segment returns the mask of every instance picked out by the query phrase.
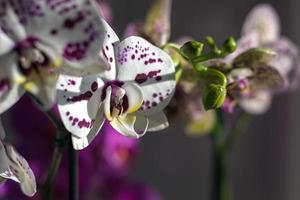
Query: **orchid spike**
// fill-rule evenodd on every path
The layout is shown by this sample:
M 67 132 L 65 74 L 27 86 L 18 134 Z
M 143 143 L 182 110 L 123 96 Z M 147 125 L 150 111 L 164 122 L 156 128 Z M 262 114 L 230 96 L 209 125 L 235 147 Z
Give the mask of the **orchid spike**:
M 63 66 L 62 71 L 74 74 L 83 72 L 87 73 L 97 73 L 103 71 L 104 62 L 99 57 L 97 51 L 100 44 L 100 30 L 96 27 L 100 27 L 98 19 L 99 15 L 98 11 L 89 0 L 58 1 L 22 0 L 0 0 L 0 63 L 1 67 L 0 78 L 0 113 L 4 112 L 14 104 L 26 91 L 37 97 L 45 109 L 49 109 L 56 102 L 55 87 L 58 75 L 58 67 Z
M 32 196 L 36 193 L 36 184 L 35 177 L 33 173 L 26 160 L 18 153 L 16 151 L 12 145 L 3 142 L 5 135 L 3 127 L 1 121 L 0 124 L 0 134 L 1 138 L 0 143 L 0 177 L 13 180 L 19 183 L 22 191 L 26 195 L 31 197 Z
M 167 127 L 168 123 L 167 118 L 161 110 L 166 107 L 174 93 L 176 83 L 175 80 L 175 68 L 171 59 L 168 54 L 141 38 L 136 36 L 129 37 L 120 42 L 117 36 L 108 24 L 102 19 L 103 38 L 101 46 L 100 54 L 106 61 L 110 69 L 103 73 L 87 76 L 83 74 L 80 76 L 72 76 L 61 74 L 57 83 L 58 97 L 58 106 L 62 120 L 65 126 L 72 134 L 73 145 L 75 149 L 82 149 L 89 145 L 101 128 L 105 120 L 109 121 L 113 128 L 122 134 L 129 137 L 138 138 L 145 134 L 148 131 L 156 131 Z

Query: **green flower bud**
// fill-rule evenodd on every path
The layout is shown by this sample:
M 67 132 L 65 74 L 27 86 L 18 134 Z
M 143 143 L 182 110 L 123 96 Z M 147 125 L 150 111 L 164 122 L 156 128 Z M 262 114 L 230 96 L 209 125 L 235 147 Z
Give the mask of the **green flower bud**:
M 183 57 L 184 56 L 186 59 L 191 60 L 201 55 L 203 48 L 203 44 L 197 41 L 190 41 L 186 43 L 181 47 L 180 51 Z
M 205 110 L 216 109 L 222 106 L 225 100 L 226 96 L 226 88 L 220 85 L 212 84 L 208 84 L 210 85 L 205 86 L 202 99 Z
M 205 80 L 207 85 L 208 84 L 216 84 L 222 86 L 224 86 L 225 87 L 227 83 L 227 79 L 225 75 L 220 71 L 215 69 L 210 68 L 206 68 L 206 70 L 202 72 L 202 76 Z
M 234 52 L 236 50 L 237 46 L 237 44 L 234 38 L 233 37 L 229 37 L 223 44 L 223 48 L 226 54 L 227 52 L 228 54 Z

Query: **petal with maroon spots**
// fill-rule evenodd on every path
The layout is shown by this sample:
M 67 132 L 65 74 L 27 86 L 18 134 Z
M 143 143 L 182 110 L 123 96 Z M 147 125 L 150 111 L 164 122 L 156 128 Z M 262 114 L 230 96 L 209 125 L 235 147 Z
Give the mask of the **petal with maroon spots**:
M 114 80 L 116 76 L 116 61 L 114 49 L 117 43 L 119 43 L 119 39 L 115 32 L 112 29 L 107 23 L 106 21 L 102 19 L 102 21 L 104 28 L 105 31 L 104 32 L 101 36 L 102 45 L 99 47 L 101 48 L 99 53 L 101 57 L 106 64 L 108 71 L 105 72 L 102 76 L 102 77 L 106 77 L 107 79 Z
M 55 1 L 24 0 L 17 4 L 24 4 L 24 10 L 23 12 L 27 18 L 27 22 L 26 31 L 27 37 L 33 37 L 48 44 L 52 44 L 58 53 L 63 57 L 65 62 L 63 66 L 67 68 L 71 66 L 75 75 L 78 70 L 79 71 L 89 74 L 100 72 L 102 72 L 106 69 L 103 60 L 98 56 L 99 48 L 103 42 L 102 34 L 104 33 L 104 26 L 100 18 L 100 14 L 93 4 L 89 0 Z M 66 70 L 64 71 L 72 74 L 72 70 Z
M 60 75 L 56 86 L 57 92 L 58 108 L 63 122 L 67 130 L 71 132 L 75 136 L 78 138 L 86 138 L 94 126 L 96 128 L 102 124 L 98 124 L 94 123 L 96 119 L 101 103 L 101 91 L 104 84 L 102 80 L 96 76 L 87 76 L 83 78 L 79 77 L 70 76 L 64 75 Z
M 16 63 L 17 57 L 14 53 L 10 53 L 6 54 L 0 55 L 0 113 L 3 113 L 13 105 L 21 98 L 25 91 L 24 90 L 20 85 L 19 83 L 22 82 L 22 77 L 21 77 Z
M 72 135 L 72 140 L 73 148 L 76 150 L 81 150 L 87 147 L 93 140 L 97 135 L 104 124 L 104 123 L 106 119 L 104 115 L 104 108 L 102 103 L 99 109 L 95 118 L 94 125 L 86 137 L 80 137 L 82 138 L 77 137 L 74 135 Z M 96 96 L 95 94 L 94 96 Z
M 143 114 L 150 115 L 163 109 L 169 102 L 174 92 L 176 82 L 175 81 L 175 67 L 169 55 L 140 37 L 132 36 L 119 43 L 115 49 L 115 53 L 117 61 L 117 80 L 125 82 L 133 82 L 137 83 L 143 92 L 144 104 L 142 105 L 140 113 Z

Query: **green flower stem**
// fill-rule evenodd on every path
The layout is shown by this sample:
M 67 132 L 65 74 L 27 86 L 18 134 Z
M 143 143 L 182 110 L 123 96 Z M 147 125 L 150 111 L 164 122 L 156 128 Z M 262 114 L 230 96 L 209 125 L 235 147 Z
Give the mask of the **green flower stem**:
M 69 143 L 68 153 L 69 155 L 69 200 L 79 200 L 79 192 L 78 175 L 78 162 L 79 158 L 78 157 L 78 153 L 74 149 L 72 144 L 72 140 L 70 138 Z
M 226 151 L 230 151 L 234 145 L 238 140 L 242 134 L 246 132 L 249 126 L 253 119 L 253 115 L 247 113 L 242 111 L 242 112 L 239 116 L 231 129 L 231 131 L 227 139 L 226 138 L 226 143 L 225 145 Z
M 62 123 L 56 116 L 52 111 L 45 111 L 45 113 L 49 119 L 57 129 L 56 137 L 55 141 L 54 150 L 51 161 L 50 166 L 45 182 L 41 185 L 40 190 L 41 196 L 43 200 L 49 200 L 53 199 L 53 194 L 52 194 L 54 182 L 63 156 L 63 152 L 67 142 L 69 133 L 68 132 L 64 127 Z
M 44 112 L 46 115 L 56 128 L 57 132 L 55 141 L 54 150 L 50 166 L 46 180 L 43 185 L 39 185 L 39 192 L 43 200 L 51 200 L 53 196 L 52 192 L 55 179 L 63 156 L 63 152 L 66 146 L 69 145 L 69 176 L 70 174 L 69 183 L 69 189 L 70 187 L 69 198 L 71 200 L 78 200 L 79 198 L 78 191 L 79 193 L 78 186 L 78 160 L 77 155 L 72 145 L 71 138 L 70 140 L 71 135 L 65 128 L 62 122 L 56 115 L 53 111 L 49 110 Z M 42 108 L 41 103 L 34 95 L 28 94 L 37 105 L 38 107 Z
M 168 49 L 174 49 L 177 53 L 181 54 L 180 50 L 180 46 L 174 43 L 168 43 L 164 45 L 160 48 L 165 51 Z
M 212 193 L 212 199 L 215 200 L 230 200 L 229 183 L 228 185 L 227 172 L 226 151 L 224 143 L 225 139 L 224 135 L 222 131 L 222 126 L 219 118 L 218 116 L 211 135 L 212 137 L 213 152 L 214 162 L 214 179 Z
M 53 199 L 53 193 L 52 195 L 53 185 L 58 171 L 63 155 L 62 153 L 64 149 L 56 148 L 55 147 L 51 162 L 49 171 L 45 182 L 41 187 L 41 195 L 43 200 L 49 200 Z

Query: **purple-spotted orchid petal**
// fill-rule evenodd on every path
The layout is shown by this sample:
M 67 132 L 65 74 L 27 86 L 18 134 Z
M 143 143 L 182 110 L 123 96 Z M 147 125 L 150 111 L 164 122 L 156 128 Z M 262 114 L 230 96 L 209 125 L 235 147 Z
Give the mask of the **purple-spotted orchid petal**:
M 104 83 L 101 79 L 95 76 L 88 76 L 83 78 L 74 76 L 60 75 L 57 85 L 57 90 L 58 106 L 60 113 L 60 115 L 66 128 L 73 134 L 72 137 L 73 145 L 75 149 L 82 149 L 86 147 L 95 136 L 104 123 L 104 108 L 101 101 L 101 89 L 97 89 L 103 87 Z
M 0 53 L 4 58 L 10 54 L 14 54 L 15 60 L 8 66 L 2 65 L 4 61 L 0 61 L 2 68 L 8 68 L 12 65 L 17 65 L 17 69 L 22 78 L 15 81 L 15 77 L 8 77 L 9 80 L 13 80 L 23 87 L 21 90 L 25 90 L 37 97 L 38 101 L 42 104 L 42 108 L 47 109 L 51 108 L 55 101 L 55 84 L 57 80 L 58 67 L 63 66 L 60 70 L 65 73 L 76 74 L 92 74 L 106 71 L 105 60 L 99 57 L 99 47 L 105 42 L 106 34 L 100 35 L 106 30 L 99 17 L 100 13 L 95 7 L 92 0 L 54 1 L 20 0 L 21 1 L 14 0 L 10 1 L 0 0 Z M 0 109 L 1 112 L 8 108 L 8 104 L 12 105 L 15 101 L 11 101 L 12 103 L 3 102 L 6 106 Z
M 259 42 L 262 43 L 270 42 L 274 41 L 279 38 L 280 34 L 280 23 L 279 18 L 276 12 L 273 7 L 267 4 L 259 4 L 253 8 L 248 15 L 242 29 L 242 35 L 246 35 L 253 32 L 257 33 L 259 36 Z
M 98 49 L 102 42 L 101 35 L 103 25 L 99 18 L 100 13 L 95 7 L 92 0 L 55 1 L 20 0 L 19 1 L 9 1 L 1 0 L 0 8 L 3 13 L 0 18 L 0 25 L 16 43 L 30 37 L 46 43 L 52 44 L 55 49 L 62 58 L 64 62 L 64 66 L 70 66 L 73 70 L 67 70 L 76 74 L 76 70 L 83 70 L 87 73 L 99 72 L 103 71 L 103 63 L 98 54 Z
M 125 136 L 137 138 L 145 134 L 147 130 L 152 131 L 160 130 L 168 126 L 167 119 L 161 111 L 165 108 L 174 93 L 175 85 L 175 79 L 174 75 L 175 69 L 172 60 L 165 52 L 154 46 L 142 38 L 133 36 L 126 39 L 120 42 L 114 32 L 106 22 L 102 20 L 105 28 L 103 44 L 99 55 L 106 59 L 107 71 L 91 76 L 85 76 L 85 74 L 79 77 L 60 75 L 57 85 L 59 110 L 66 128 L 77 138 L 92 138 L 96 135 L 96 131 L 91 130 L 98 130 L 102 127 L 104 119 L 107 119 L 115 129 Z M 81 120 L 92 121 L 91 126 L 87 127 L 80 127 L 79 122 Z M 86 147 L 92 140 L 86 140 L 87 142 L 82 145 L 80 149 Z M 73 144 L 76 150 L 76 146 L 73 139 Z
M 164 109 L 169 102 L 173 94 L 175 86 L 173 62 L 167 54 L 140 37 L 131 36 L 118 44 L 115 49 L 117 58 L 117 80 L 125 82 L 130 81 L 137 83 L 140 86 L 143 93 L 144 102 L 139 113 L 143 115 L 144 113 L 153 114 Z
M 3 140 L 5 136 L 4 130 L 2 126 L 2 123 L 0 123 L 1 138 L 0 143 L 0 177 L 13 180 L 19 183 L 22 191 L 26 195 L 31 197 L 32 196 L 36 193 L 36 184 L 35 177 L 27 162 L 22 156 L 18 154 L 11 144 L 3 143 Z

